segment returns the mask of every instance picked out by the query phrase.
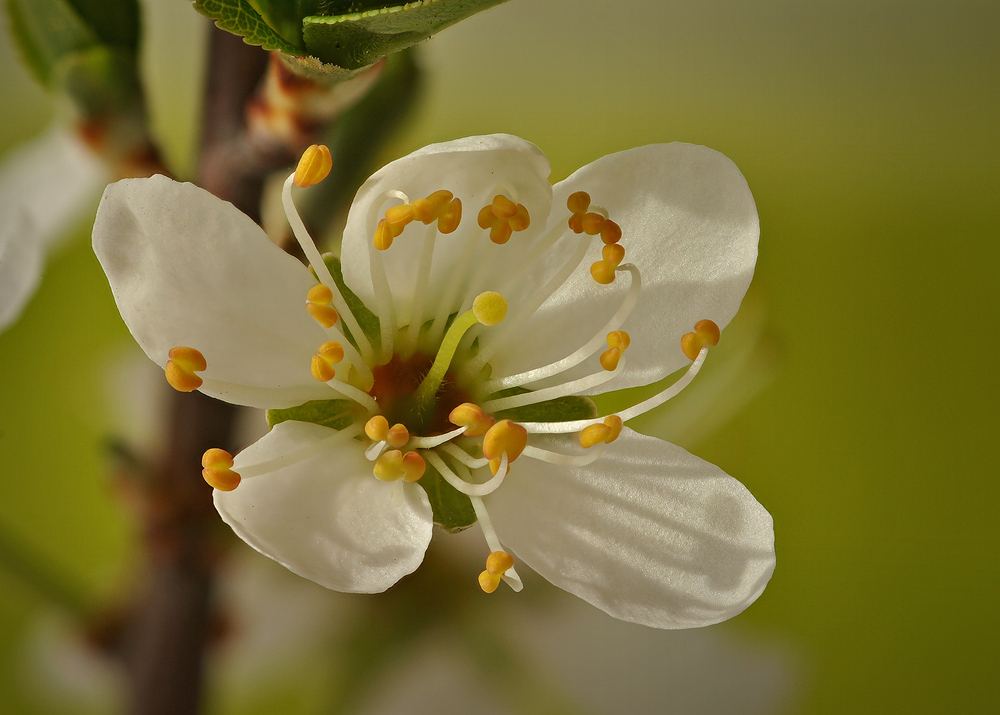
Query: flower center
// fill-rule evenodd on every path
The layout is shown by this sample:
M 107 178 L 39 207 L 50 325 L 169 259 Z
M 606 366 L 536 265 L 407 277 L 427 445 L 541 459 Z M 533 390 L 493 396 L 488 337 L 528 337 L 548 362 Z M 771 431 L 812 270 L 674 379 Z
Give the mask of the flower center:
M 447 370 L 436 392 L 430 399 L 418 399 L 417 390 L 431 369 L 434 359 L 418 352 L 406 358 L 396 353 L 388 363 L 373 368 L 374 384 L 369 393 L 378 403 L 380 411 L 390 424 L 404 424 L 412 434 L 431 436 L 451 431 L 455 427 L 447 418 L 455 407 L 470 400 L 469 394 L 457 385 L 453 371 Z

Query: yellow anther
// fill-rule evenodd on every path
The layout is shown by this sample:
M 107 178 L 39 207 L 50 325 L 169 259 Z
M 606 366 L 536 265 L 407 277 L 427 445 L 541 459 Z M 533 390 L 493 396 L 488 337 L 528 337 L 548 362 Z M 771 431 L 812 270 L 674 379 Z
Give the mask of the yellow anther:
M 183 392 L 191 392 L 203 384 L 203 379 L 193 373 L 197 371 L 203 371 L 208 367 L 204 357 L 198 350 L 188 347 L 174 347 L 168 353 L 168 361 L 165 366 L 165 375 L 168 382 L 174 389 Z
M 327 177 L 332 167 L 332 157 L 329 149 L 324 145 L 313 145 L 305 150 L 295 170 L 293 181 L 295 185 L 304 188 L 317 184 Z
M 462 217 L 462 203 L 460 199 L 454 198 L 445 208 L 438 220 L 438 231 L 443 234 L 448 234 L 455 231 L 460 224 Z
M 582 447 L 589 448 L 601 443 L 610 443 L 617 439 L 620 434 L 622 427 L 622 419 L 616 415 L 612 415 L 604 419 L 604 423 L 596 423 L 588 426 L 581 432 L 579 440 Z
M 374 245 L 377 250 L 386 250 L 392 245 L 394 238 L 399 236 L 403 229 L 390 223 L 387 220 L 383 219 L 378 223 L 373 240 Z
M 493 291 L 487 291 L 478 295 L 474 300 L 472 310 L 478 322 L 486 326 L 493 326 L 501 322 L 506 316 L 508 307 L 505 299 L 500 293 Z
M 598 213 L 591 212 L 584 215 L 582 221 L 582 228 L 585 233 L 592 236 L 597 235 L 601 232 L 607 220 L 604 216 Z
M 389 427 L 387 419 L 381 415 L 374 415 L 366 424 L 364 430 L 367 436 L 374 442 L 379 442 L 385 440 Z
M 505 220 L 499 220 L 490 230 L 490 239 L 494 244 L 502 245 L 508 242 L 512 235 L 513 230 L 509 222 Z
M 503 455 L 506 451 L 508 464 L 514 462 L 520 455 L 527 444 L 527 432 L 524 427 L 509 420 L 502 420 L 491 427 L 485 434 L 483 444 L 483 454 L 490 462 L 491 469 L 495 475 Z
M 622 230 L 618 224 L 611 220 L 607 220 L 600 231 L 602 240 L 606 244 L 616 244 L 622 239 Z
M 586 213 L 590 206 L 591 198 L 587 192 L 583 191 L 578 191 L 573 193 L 568 197 L 567 204 L 567 208 L 574 214 L 582 214 Z
M 710 320 L 705 319 L 696 322 L 694 332 L 690 332 L 683 335 L 681 339 L 681 346 L 684 353 L 690 360 L 695 360 L 702 349 L 707 346 L 710 347 L 717 345 L 720 338 L 721 332 L 717 324 Z
M 526 208 L 521 204 L 517 204 L 516 213 L 508 220 L 508 224 L 513 231 L 519 232 L 528 228 L 530 224 L 530 217 Z
M 625 255 L 625 248 L 620 244 L 614 243 L 616 244 L 606 244 L 602 250 L 602 258 L 616 268 L 621 263 Z
M 568 224 L 570 228 L 574 233 L 579 234 L 583 232 L 583 214 L 572 214 L 568 220 Z
M 480 210 L 477 220 L 480 228 L 489 229 L 491 241 L 497 244 L 505 244 L 510 238 L 514 231 L 524 231 L 530 224 L 530 217 L 526 207 L 515 203 L 503 195 L 496 195 L 491 204 Z
M 600 357 L 600 362 L 603 368 L 608 371 L 616 370 L 621 356 L 628 347 L 630 343 L 630 339 L 628 335 L 625 331 L 613 331 L 607 335 L 608 350 L 602 353 Z
M 326 286 L 322 284 L 318 284 L 310 289 L 307 295 L 307 299 L 306 308 L 310 315 L 325 328 L 329 328 L 336 324 L 338 317 L 336 310 L 330 304 L 333 298 L 332 291 Z
M 427 197 L 423 199 L 417 199 L 412 204 L 414 211 L 414 219 L 418 220 L 427 225 L 440 218 L 445 208 L 453 198 L 452 192 L 445 190 L 438 190 Z
M 513 565 L 514 561 L 513 557 L 508 553 L 501 551 L 491 552 L 486 561 L 487 569 L 480 574 L 478 578 L 480 586 L 485 593 L 493 593 L 497 588 L 501 578 Z
M 604 260 L 600 260 L 592 264 L 591 269 L 592 276 L 597 283 L 604 285 L 614 282 L 615 278 L 615 270 L 616 266 Z
M 504 219 L 511 219 L 517 212 L 518 206 L 517 204 L 501 194 L 497 194 L 494 198 L 491 205 L 492 212 L 497 218 Z
M 415 210 L 413 206 L 409 204 L 402 204 L 388 209 L 385 213 L 385 220 L 390 224 L 396 227 L 404 227 L 410 223 L 415 217 Z
M 485 434 L 495 423 L 494 418 L 484 412 L 481 407 L 472 403 L 462 403 L 453 409 L 449 415 L 449 421 L 457 426 L 463 426 L 467 428 L 464 434 L 469 437 L 476 437 Z
M 414 451 L 404 454 L 402 462 L 403 478 L 406 482 L 411 483 L 418 481 L 423 476 L 426 471 L 426 465 L 425 461 L 421 455 Z
M 384 438 L 391 447 L 398 448 L 403 447 L 409 440 L 410 436 L 407 428 L 399 422 L 388 429 Z
M 214 448 L 206 451 L 202 457 L 203 477 L 208 484 L 219 491 L 232 491 L 240 484 L 241 476 L 232 469 L 234 462 L 233 457 L 225 450 Z
M 341 344 L 335 341 L 328 341 L 321 345 L 317 353 L 313 355 L 311 365 L 311 371 L 314 378 L 322 382 L 327 382 L 334 379 L 336 373 L 333 366 L 343 360 L 344 356 L 344 350 Z
M 491 228 L 500 221 L 494 214 L 490 205 L 487 205 L 480 210 L 477 219 L 478 225 L 483 229 Z
M 392 482 L 404 477 L 405 473 L 403 466 L 403 455 L 401 451 L 397 449 L 384 452 L 376 461 L 373 467 L 373 475 L 381 481 Z

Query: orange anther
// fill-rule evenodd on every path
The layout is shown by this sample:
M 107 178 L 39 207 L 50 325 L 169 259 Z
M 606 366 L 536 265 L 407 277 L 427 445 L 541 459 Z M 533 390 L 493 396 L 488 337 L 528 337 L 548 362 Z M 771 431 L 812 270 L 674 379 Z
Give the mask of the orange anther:
M 617 415 L 611 415 L 605 418 L 604 423 L 610 430 L 610 436 L 605 439 L 606 443 L 610 443 L 616 440 L 620 435 L 623 425 L 622 419 Z
M 303 188 L 317 184 L 327 177 L 332 167 L 332 157 L 329 149 L 324 145 L 312 145 L 305 150 L 296 168 L 293 179 L 295 185 Z
M 579 234 L 583 232 L 583 214 L 572 214 L 568 220 L 568 225 L 570 229 L 574 231 L 574 233 Z
M 386 250 L 392 245 L 394 238 L 400 234 L 402 229 L 389 223 L 387 220 L 383 219 L 378 223 L 373 240 L 374 245 L 377 250 Z
M 567 208 L 574 214 L 584 214 L 589 208 L 591 201 L 591 197 L 587 192 L 581 191 L 573 192 L 568 198 L 567 203 Z
M 503 551 L 494 551 L 488 557 L 486 563 L 486 571 L 492 575 L 501 576 L 514 565 L 514 557 Z
M 482 590 L 486 593 L 493 593 L 498 588 L 500 581 L 500 576 L 493 575 L 486 571 L 482 571 L 478 578 L 479 584 Z
M 403 204 L 389 208 L 385 213 L 385 220 L 392 225 L 400 228 L 404 227 L 412 221 L 415 215 L 415 210 L 413 206 L 409 204 Z
M 501 221 L 494 213 L 491 206 L 489 205 L 482 208 L 479 212 L 477 218 L 478 225 L 483 229 L 489 229 Z
M 373 475 L 381 481 L 392 482 L 404 477 L 405 473 L 403 466 L 403 455 L 401 451 L 397 450 L 391 450 L 383 453 L 376 461 L 373 467 Z
M 494 198 L 491 205 L 492 211 L 496 217 L 503 219 L 511 219 L 517 212 L 517 204 L 502 194 L 498 194 Z
M 530 218 L 527 208 L 521 204 L 517 204 L 502 195 L 496 195 L 491 204 L 480 210 L 477 219 L 479 226 L 484 229 L 490 229 L 490 238 L 492 242 L 501 245 L 508 241 L 514 231 L 524 231 L 530 224 Z
M 203 384 L 203 379 L 193 373 L 197 371 L 204 371 L 207 367 L 207 363 L 203 355 L 197 349 L 179 346 L 171 349 L 168 353 L 169 359 L 164 368 L 167 381 L 175 389 L 182 392 L 191 392 Z
M 620 330 L 609 332 L 607 336 L 607 343 L 609 347 L 617 347 L 623 350 L 623 351 L 629 347 L 630 343 L 630 335 L 625 331 Z
M 379 442 L 385 440 L 389 427 L 387 419 L 381 415 L 374 415 L 366 424 L 364 430 L 367 436 L 374 442 Z
M 620 244 L 606 244 L 602 250 L 602 256 L 605 261 L 616 267 L 621 263 L 625 255 L 625 248 Z
M 486 432 L 483 443 L 483 452 L 485 457 L 491 460 L 501 460 L 503 453 L 507 454 L 508 463 L 515 461 L 527 444 L 527 432 L 524 427 L 509 420 L 502 420 L 494 425 Z
M 618 366 L 623 350 L 617 347 L 613 347 L 603 352 L 599 359 L 601 366 L 607 371 L 614 371 Z
M 508 221 L 499 221 L 490 229 L 490 239 L 494 244 L 502 245 L 509 241 L 512 234 L 512 227 Z
M 608 219 L 604 224 L 600 232 L 602 240 L 605 244 L 614 244 L 619 242 L 622 237 L 622 230 L 618 224 Z
M 604 285 L 614 282 L 615 278 L 615 266 L 602 259 L 592 264 L 591 271 L 592 276 L 597 283 Z
M 412 204 L 414 212 L 414 219 L 418 220 L 427 225 L 440 218 L 445 208 L 453 198 L 452 192 L 445 190 L 438 190 L 433 193 L 424 199 L 417 199 Z
M 203 477 L 208 484 L 219 491 L 232 491 L 239 485 L 241 478 L 239 474 L 231 469 L 234 463 L 233 457 L 225 450 L 214 448 L 206 451 L 202 457 Z
M 460 224 L 462 216 L 462 203 L 460 199 L 455 198 L 449 203 L 448 203 L 442 212 L 438 221 L 438 231 L 443 234 L 448 234 L 455 231 Z
M 342 345 L 335 341 L 328 341 L 320 346 L 318 352 L 313 355 L 311 363 L 311 371 L 314 378 L 322 382 L 327 382 L 334 379 L 336 373 L 333 366 L 343 360 L 344 356 L 344 351 Z
M 585 233 L 592 236 L 597 235 L 601 232 L 606 221 L 605 217 L 598 213 L 591 212 L 584 215 L 582 221 L 582 226 Z
M 695 326 L 695 331 L 684 334 L 681 339 L 681 346 L 684 353 L 691 361 L 695 360 L 700 352 L 705 347 L 711 347 L 717 345 L 720 337 L 721 332 L 717 325 L 712 320 L 700 320 Z
M 494 418 L 483 411 L 481 407 L 472 403 L 462 403 L 453 409 L 449 415 L 449 421 L 458 426 L 466 426 L 465 436 L 474 437 L 484 435 L 495 423 Z
M 411 483 L 418 481 L 423 476 L 426 471 L 426 465 L 425 461 L 421 455 L 414 451 L 406 453 L 403 457 L 402 462 L 403 477 L 406 482 Z
M 518 204 L 514 215 L 507 221 L 512 230 L 517 232 L 522 231 L 528 228 L 530 224 L 530 217 L 526 208 L 523 204 Z
M 326 285 L 321 284 L 311 287 L 307 295 L 307 299 L 306 308 L 310 315 L 325 328 L 331 327 L 336 324 L 338 317 L 336 310 L 330 304 L 333 298 L 332 292 Z
M 601 443 L 610 443 L 616 440 L 620 434 L 622 429 L 622 421 L 620 417 L 616 415 L 606 417 L 603 423 L 597 423 L 590 425 L 583 430 L 580 435 L 580 443 L 582 447 L 589 448 Z
M 408 430 L 404 425 L 397 423 L 386 432 L 385 439 L 390 446 L 397 448 L 404 446 L 409 440 L 410 436 Z

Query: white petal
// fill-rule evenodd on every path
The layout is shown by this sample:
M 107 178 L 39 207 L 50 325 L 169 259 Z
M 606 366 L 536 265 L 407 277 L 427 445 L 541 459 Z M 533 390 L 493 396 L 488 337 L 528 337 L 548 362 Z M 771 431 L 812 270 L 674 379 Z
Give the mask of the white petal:
M 689 144 L 676 143 L 644 146 L 604 157 L 584 167 L 554 187 L 552 223 L 567 220 L 566 200 L 572 192 L 584 190 L 622 227 L 626 262 L 637 264 L 643 278 L 639 302 L 622 328 L 630 333 L 631 342 L 622 373 L 612 385 L 616 389 L 655 382 L 688 363 L 681 350 L 679 338 L 704 317 L 724 328 L 736 313 L 752 277 L 756 261 L 759 226 L 755 205 L 745 179 L 732 161 L 714 150 Z M 624 276 L 608 287 L 596 284 L 590 274 L 590 265 L 601 258 L 602 243 L 596 236 L 587 258 L 557 293 L 539 310 L 524 332 L 532 337 L 532 355 L 507 351 L 493 359 L 494 374 L 511 374 L 557 360 L 591 338 L 620 305 L 629 279 Z
M 424 491 L 416 484 L 404 485 L 404 503 L 398 507 L 392 503 L 391 493 L 398 485 L 379 481 L 372 474 L 372 465 L 364 457 L 361 443 L 351 439 L 338 441 L 333 430 L 313 424 L 289 421 L 276 425 L 267 435 L 237 456 L 234 468 L 280 457 L 335 435 L 333 446 L 308 459 L 264 475 L 245 480 L 232 492 L 215 491 L 215 505 L 222 517 L 249 545 L 300 575 L 331 589 L 347 592 L 382 592 L 418 567 L 432 535 L 432 511 Z
M 551 204 L 552 188 L 548 181 L 549 164 L 543 153 L 529 142 L 506 134 L 466 138 L 428 146 L 381 168 L 361 187 L 352 205 L 345 230 L 342 252 L 345 281 L 370 307 L 375 305 L 368 253 L 376 227 L 388 207 L 401 203 L 398 199 L 386 200 L 387 191 L 401 191 L 412 201 L 444 188 L 462 200 L 463 216 L 459 229 L 448 235 L 437 235 L 426 301 L 424 319 L 432 318 L 458 267 L 458 277 L 467 280 L 482 264 L 486 270 L 479 284 L 465 286 L 452 310 L 457 310 L 463 298 L 489 289 L 503 292 L 512 268 L 519 267 L 545 226 Z M 431 229 L 413 221 L 386 251 L 380 252 L 392 291 L 399 324 L 408 324 L 425 233 Z M 531 224 L 527 231 L 516 233 L 506 245 L 496 246 L 488 240 L 489 231 L 480 228 L 476 220 L 480 209 L 489 204 L 497 193 L 512 191 L 529 212 Z M 477 259 L 472 266 L 458 266 L 470 242 L 476 243 Z
M 761 594 L 774 568 L 773 524 L 769 514 L 740 483 L 712 465 L 671 444 L 626 429 L 598 460 L 588 466 L 570 469 L 521 458 L 513 466 L 504 485 L 485 501 L 501 543 L 547 580 L 620 619 L 661 628 L 689 628 L 713 624 L 740 613 Z
M 306 293 L 315 283 L 307 268 L 273 244 L 254 222 L 230 204 L 195 186 L 158 176 L 147 179 L 124 180 L 108 187 L 98 212 L 93 233 L 94 249 L 110 281 L 115 300 L 126 324 L 147 355 L 161 366 L 166 363 L 168 350 L 178 345 L 198 349 L 208 362 L 201 391 L 230 402 L 265 408 L 289 407 L 310 400 L 336 397 L 329 388 L 311 377 L 310 360 L 317 347 L 329 338 L 304 309 Z
M 33 236 L 29 221 L 23 212 L 19 212 L 14 215 L 4 217 L 4 222 L 0 226 L 0 330 L 4 329 L 18 318 L 24 306 L 36 290 L 41 274 L 43 262 L 43 249 Z
M 67 131 L 54 126 L 45 134 L 9 155 L 0 168 L 0 220 L 7 221 L 18 211 L 23 211 L 28 219 L 34 239 L 46 248 L 59 239 L 72 222 L 86 209 L 92 206 L 102 186 L 107 183 L 109 172 L 100 160 Z

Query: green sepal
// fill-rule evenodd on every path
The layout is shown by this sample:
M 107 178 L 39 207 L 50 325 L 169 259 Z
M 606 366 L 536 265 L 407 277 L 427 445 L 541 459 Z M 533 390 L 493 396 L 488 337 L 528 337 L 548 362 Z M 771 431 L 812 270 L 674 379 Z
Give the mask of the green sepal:
M 425 491 L 432 507 L 434 524 L 440 527 L 449 533 L 457 533 L 475 524 L 477 520 L 474 508 L 469 497 L 461 493 L 445 481 L 437 471 L 428 462 L 424 476 L 417 482 Z
M 493 417 L 498 420 L 506 419 L 516 422 L 559 422 L 592 419 L 596 419 L 599 413 L 593 400 L 585 396 L 570 395 L 556 398 L 546 401 L 503 410 L 493 413 Z M 508 395 L 526 392 L 523 388 L 512 388 L 504 393 Z
M 267 409 L 267 418 L 269 429 L 284 421 L 296 421 L 307 422 L 338 430 L 342 430 L 362 419 L 366 415 L 363 409 L 355 401 L 344 399 L 310 401 L 296 407 L 281 409 Z
M 365 2 L 338 3 L 353 10 L 347 14 L 334 14 L 335 8 L 324 8 L 324 14 L 303 17 L 303 39 L 308 53 L 326 63 L 354 69 L 370 65 L 387 55 L 414 45 L 451 25 L 480 11 L 499 4 L 506 0 L 420 0 L 410 3 L 385 6 L 381 3 Z
M 381 330 L 379 318 L 349 289 L 344 281 L 340 259 L 336 256 L 328 253 L 323 256 L 325 262 L 348 307 L 376 352 L 378 351 L 381 345 Z M 341 321 L 340 326 L 348 340 L 358 349 L 357 342 L 345 324 Z
M 292 56 L 303 55 L 304 47 L 300 44 L 295 44 L 276 32 L 247 0 L 194 0 L 193 5 L 197 11 L 213 20 L 219 28 L 243 37 L 247 44 L 259 46 L 266 50 L 278 51 Z
M 23 58 L 41 84 L 54 89 L 57 85 L 57 67 L 70 55 L 99 45 L 99 38 L 69 3 L 62 0 L 8 0 L 7 5 L 11 23 L 11 28 Z

